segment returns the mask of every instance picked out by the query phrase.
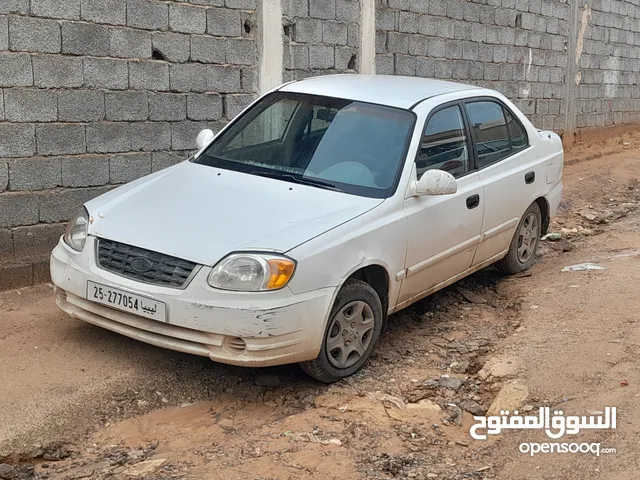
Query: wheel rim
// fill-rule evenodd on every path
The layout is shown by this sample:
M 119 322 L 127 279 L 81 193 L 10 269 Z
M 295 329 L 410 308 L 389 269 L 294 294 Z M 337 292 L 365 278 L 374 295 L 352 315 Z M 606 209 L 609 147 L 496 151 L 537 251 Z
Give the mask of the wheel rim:
M 333 366 L 340 369 L 349 368 L 358 362 L 365 354 L 373 338 L 374 316 L 371 308 L 365 301 L 353 301 L 341 308 L 331 321 L 326 340 L 326 351 L 328 359 Z
M 518 259 L 521 263 L 525 263 L 530 260 L 530 259 L 535 252 L 534 251 L 538 237 L 538 221 L 537 216 L 533 213 L 529 213 L 524 219 L 519 231 L 518 238 L 518 244 L 517 253 Z

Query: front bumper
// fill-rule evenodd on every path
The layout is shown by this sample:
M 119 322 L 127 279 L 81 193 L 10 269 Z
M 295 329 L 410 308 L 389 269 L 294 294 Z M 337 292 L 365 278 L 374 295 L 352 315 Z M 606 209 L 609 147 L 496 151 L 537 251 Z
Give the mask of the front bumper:
M 316 358 L 319 352 L 327 320 L 336 290 L 332 287 L 296 295 L 288 288 L 273 292 L 250 293 L 221 291 L 211 288 L 206 281 L 211 267 L 202 267 L 184 290 L 140 283 L 99 268 L 95 261 L 95 239 L 90 237 L 82 253 L 73 251 L 61 240 L 52 253 L 50 261 L 51 277 L 56 289 L 56 302 L 61 309 L 73 317 L 138 340 L 164 348 L 207 357 L 222 363 L 244 366 L 267 366 L 299 362 Z M 167 310 L 166 322 L 152 320 L 87 300 L 87 281 L 91 281 L 165 302 Z

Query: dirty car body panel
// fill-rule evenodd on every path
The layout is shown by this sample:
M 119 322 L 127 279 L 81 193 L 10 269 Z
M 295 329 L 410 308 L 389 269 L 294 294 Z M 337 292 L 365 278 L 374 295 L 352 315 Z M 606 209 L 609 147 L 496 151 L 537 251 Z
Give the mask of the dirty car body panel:
M 308 361 L 318 357 L 331 311 L 341 286 L 360 271 L 375 265 L 387 274 L 383 301 L 387 315 L 505 256 L 524 211 L 534 202 L 541 204 L 546 220 L 554 215 L 560 201 L 563 154 L 559 137 L 551 132 L 539 132 L 510 101 L 497 92 L 465 85 L 414 78 L 354 75 L 335 75 L 289 83 L 259 98 L 188 160 L 118 188 L 86 203 L 51 255 L 51 272 L 59 307 L 71 316 L 148 343 L 237 365 L 262 366 Z M 455 194 L 418 194 L 424 173 L 431 170 L 445 171 L 456 185 Z M 253 282 L 251 288 L 235 288 L 243 282 Z

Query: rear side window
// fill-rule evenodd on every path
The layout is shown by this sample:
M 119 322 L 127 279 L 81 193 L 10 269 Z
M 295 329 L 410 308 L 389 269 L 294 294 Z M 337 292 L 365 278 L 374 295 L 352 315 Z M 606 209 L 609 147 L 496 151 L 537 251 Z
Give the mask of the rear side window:
M 525 130 L 522 125 L 509 110 L 504 108 L 508 129 L 511 141 L 512 150 L 515 152 L 527 147 L 528 145 L 528 138 Z
M 418 180 L 428 169 L 438 169 L 446 171 L 457 177 L 469 170 L 469 152 L 462 114 L 459 106 L 455 105 L 438 111 L 428 120 L 423 136 L 419 154 L 416 161 Z
M 477 101 L 466 105 L 469 118 L 474 134 L 478 157 L 478 169 L 503 159 L 511 154 L 511 144 L 504 113 L 501 104 L 491 101 Z

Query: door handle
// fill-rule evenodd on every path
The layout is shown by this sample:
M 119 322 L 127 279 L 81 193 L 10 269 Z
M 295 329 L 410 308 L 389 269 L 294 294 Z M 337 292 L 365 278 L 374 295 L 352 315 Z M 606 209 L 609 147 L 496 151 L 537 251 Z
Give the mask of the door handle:
M 480 201 L 480 196 L 477 194 L 471 196 L 466 199 L 466 204 L 468 209 L 473 209 L 477 207 L 479 205 Z
M 531 171 L 531 172 L 526 173 L 524 177 L 525 181 L 526 184 L 530 184 L 534 182 L 535 180 L 535 172 Z

